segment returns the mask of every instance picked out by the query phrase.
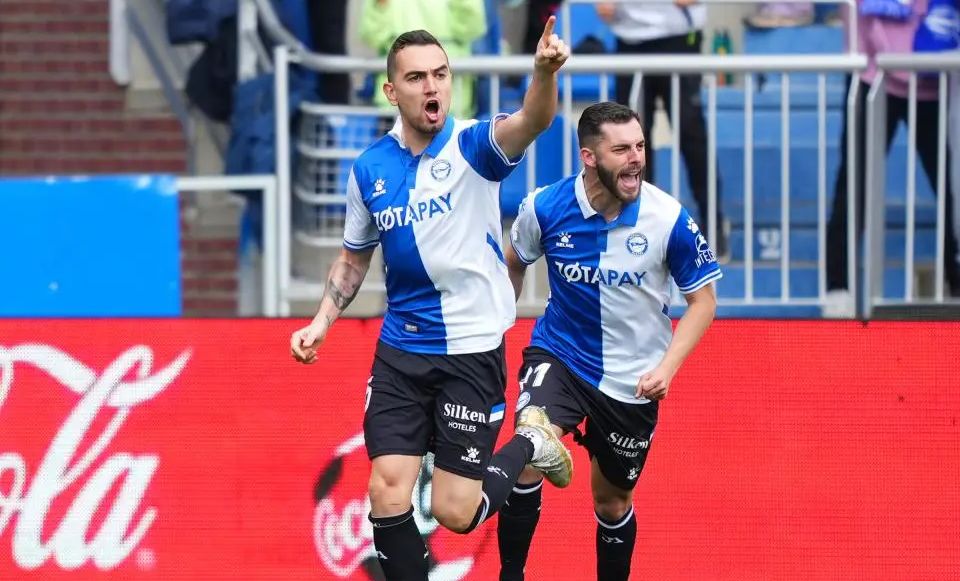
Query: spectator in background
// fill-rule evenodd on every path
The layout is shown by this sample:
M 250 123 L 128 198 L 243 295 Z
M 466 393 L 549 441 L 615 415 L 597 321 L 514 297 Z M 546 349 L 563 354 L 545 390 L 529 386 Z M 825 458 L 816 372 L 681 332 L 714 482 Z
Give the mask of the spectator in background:
M 921 26 L 928 9 L 928 0 L 914 0 L 911 5 L 894 0 L 865 2 L 858 0 L 859 52 L 868 56 L 868 69 L 860 76 L 856 125 L 856 202 L 858 210 L 857 235 L 861 233 L 864 221 L 866 145 L 866 96 L 878 72 L 875 56 L 880 53 L 911 53 L 919 30 L 928 30 Z M 855 315 L 855 299 L 848 290 L 847 270 L 848 202 L 847 173 L 850 169 L 847 154 L 847 108 L 844 108 L 844 123 L 840 150 L 841 158 L 834 191 L 833 209 L 827 229 L 827 295 L 822 316 L 833 318 L 851 317 Z M 922 166 L 931 184 L 935 185 L 938 168 L 938 131 L 939 115 L 937 78 L 919 75 L 917 87 L 916 148 Z M 887 73 L 885 85 L 887 95 L 885 144 L 888 151 L 900 122 L 907 122 L 909 73 L 894 71 Z M 945 273 L 952 297 L 960 297 L 960 266 L 952 207 L 955 201 L 950 178 L 950 152 L 948 147 L 947 156 L 945 254 Z M 844 19 L 850 18 L 848 9 L 844 6 L 841 12 Z
M 695 0 L 675 0 L 674 4 L 632 2 L 595 4 L 599 16 L 608 23 L 617 39 L 616 52 L 623 54 L 700 54 L 706 15 L 705 6 L 695 5 Z M 708 214 L 708 198 L 707 135 L 701 100 L 701 75 L 685 75 L 680 77 L 679 119 L 680 127 L 680 150 L 686 165 L 690 186 L 699 210 L 700 224 L 706 224 L 707 233 L 720 224 L 716 232 L 717 255 L 724 261 L 729 255 L 728 231 L 717 195 L 717 224 L 712 223 Z M 630 101 L 633 77 L 627 75 L 616 78 L 616 98 L 617 102 L 640 111 L 648 133 L 652 131 L 656 97 L 662 98 L 668 116 L 674 113 L 670 110 L 671 96 L 671 77 L 644 75 L 642 85 L 642 109 Z M 646 180 L 655 183 L 654 151 L 650 146 L 646 162 Z M 679 190 L 679 184 L 673 184 L 672 189 Z
M 812 24 L 814 20 L 814 4 L 809 2 L 770 2 L 760 4 L 755 13 L 744 19 L 747 25 L 756 28 L 781 28 L 805 26 Z
M 360 37 L 381 56 L 386 56 L 395 38 L 406 30 L 426 29 L 440 41 L 451 59 L 471 55 L 471 43 L 487 31 L 484 0 L 364 0 L 360 29 Z M 455 118 L 466 119 L 473 117 L 476 106 L 474 96 L 474 77 L 457 73 L 453 78 L 453 102 L 451 113 Z M 379 106 L 386 108 L 391 107 L 380 88 L 387 81 L 385 73 L 377 77 L 374 101 Z
M 522 47 L 524 54 L 531 54 L 535 53 L 541 34 L 542 29 L 549 18 L 557 13 L 562 2 L 557 0 L 526 0 L 527 8 L 527 17 Z
M 348 0 L 306 0 L 311 34 L 315 51 L 321 54 L 346 55 L 346 37 Z M 319 73 L 318 78 L 318 96 L 321 102 L 335 104 L 347 104 L 350 100 L 350 79 L 347 73 Z

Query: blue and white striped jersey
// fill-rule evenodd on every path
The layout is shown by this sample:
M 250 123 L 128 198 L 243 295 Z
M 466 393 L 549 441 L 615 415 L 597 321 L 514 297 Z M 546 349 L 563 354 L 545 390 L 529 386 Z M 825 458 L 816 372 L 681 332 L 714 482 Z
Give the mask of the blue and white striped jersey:
M 501 116 L 489 121 L 455 121 L 451 116 L 421 155 L 414 156 L 403 143 L 400 120 L 389 133 L 371 146 L 355 161 L 348 183 L 344 247 L 355 251 L 381 245 L 386 266 L 387 307 L 380 339 L 394 348 L 417 353 L 440 354 L 479 353 L 497 348 L 515 319 L 515 303 L 502 252 L 502 230 L 499 199 L 499 185 L 521 159 L 509 160 L 494 139 L 493 125 Z
M 563 361 L 576 374 L 612 398 L 629 403 L 648 403 L 646 399 L 636 399 L 634 395 L 640 376 L 658 366 L 672 337 L 672 325 L 668 316 L 671 276 L 683 294 L 692 292 L 722 277 L 716 258 L 694 220 L 673 197 L 644 181 L 639 199 L 624 207 L 620 215 L 609 223 L 589 205 L 582 175 L 569 177 L 526 196 L 510 234 L 519 259 L 529 264 L 545 256 L 551 293 L 544 315 L 536 322 L 530 344 L 544 348 Z

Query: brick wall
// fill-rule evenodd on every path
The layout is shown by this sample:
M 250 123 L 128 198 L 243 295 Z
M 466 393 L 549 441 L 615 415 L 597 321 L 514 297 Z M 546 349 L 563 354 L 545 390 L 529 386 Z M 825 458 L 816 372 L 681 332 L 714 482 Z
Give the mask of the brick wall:
M 178 119 L 167 110 L 129 110 L 126 105 L 126 89 L 115 84 L 109 74 L 109 0 L 4 0 L 0 13 L 0 175 L 130 173 L 169 173 L 183 176 L 187 166 L 187 149 Z M 204 231 L 191 220 L 182 220 L 184 271 L 184 314 L 203 316 L 229 316 L 236 313 L 235 235 Z

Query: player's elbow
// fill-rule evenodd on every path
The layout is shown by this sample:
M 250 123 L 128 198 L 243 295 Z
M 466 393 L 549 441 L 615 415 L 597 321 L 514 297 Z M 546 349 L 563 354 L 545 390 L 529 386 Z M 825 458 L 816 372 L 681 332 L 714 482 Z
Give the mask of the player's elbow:
M 525 266 L 524 268 L 515 270 L 511 268 L 509 271 L 509 278 L 515 294 L 515 300 L 518 299 L 522 291 L 525 274 Z

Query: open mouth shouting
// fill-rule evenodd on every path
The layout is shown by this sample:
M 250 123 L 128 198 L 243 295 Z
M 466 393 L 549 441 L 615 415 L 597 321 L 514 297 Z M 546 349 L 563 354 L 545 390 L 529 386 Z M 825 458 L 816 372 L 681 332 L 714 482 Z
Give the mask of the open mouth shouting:
M 642 170 L 638 167 L 630 167 L 625 169 L 618 174 L 617 183 L 619 191 L 632 193 L 637 191 L 640 187 L 642 179 Z
M 436 124 L 440 122 L 442 114 L 441 104 L 438 99 L 433 98 L 427 100 L 424 105 L 424 113 L 428 122 L 431 124 Z

